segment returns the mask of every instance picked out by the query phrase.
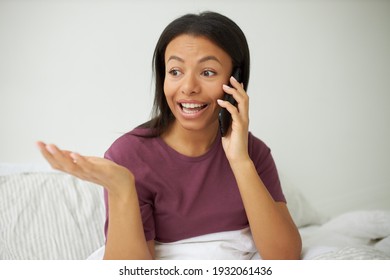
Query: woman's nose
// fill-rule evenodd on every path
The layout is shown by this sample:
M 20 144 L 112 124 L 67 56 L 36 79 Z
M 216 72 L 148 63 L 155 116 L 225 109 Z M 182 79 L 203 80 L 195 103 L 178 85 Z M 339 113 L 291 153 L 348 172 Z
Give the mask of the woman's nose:
M 195 94 L 199 92 L 199 85 L 198 80 L 196 76 L 192 74 L 187 74 L 182 81 L 181 92 L 186 95 L 191 95 Z

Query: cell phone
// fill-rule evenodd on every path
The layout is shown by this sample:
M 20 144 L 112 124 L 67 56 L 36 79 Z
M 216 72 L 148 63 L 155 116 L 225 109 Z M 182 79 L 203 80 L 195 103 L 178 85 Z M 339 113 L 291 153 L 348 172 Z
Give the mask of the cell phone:
M 222 108 L 219 113 L 219 124 L 221 136 L 224 137 L 226 134 L 230 126 L 232 121 L 231 114 L 224 108 Z M 237 81 L 241 83 L 241 69 L 239 68 L 235 68 L 232 75 Z M 225 93 L 224 100 L 229 102 L 235 106 L 237 105 L 237 103 L 233 97 L 232 95 L 228 94 Z M 230 84 L 229 82 L 229 86 L 231 86 Z

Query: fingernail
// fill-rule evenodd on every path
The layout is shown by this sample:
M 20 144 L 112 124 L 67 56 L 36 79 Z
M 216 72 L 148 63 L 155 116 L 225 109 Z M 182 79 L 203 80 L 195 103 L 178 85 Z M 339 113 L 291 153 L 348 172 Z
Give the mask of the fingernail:
M 217 103 L 220 104 L 222 104 L 224 101 L 221 99 L 217 99 Z
M 42 148 L 43 143 L 40 141 L 38 141 L 35 143 L 37 147 L 41 150 Z
M 74 152 L 72 152 L 71 151 L 70 156 L 73 160 L 75 160 L 79 159 L 79 154 Z
M 223 84 L 223 88 L 226 89 L 230 89 L 232 87 L 227 86 L 229 85 Z
M 76 153 L 72 152 L 71 154 L 70 152 L 70 157 L 72 158 L 74 163 L 77 163 L 78 155 Z
M 46 149 L 52 154 L 55 154 L 56 152 L 56 151 L 53 145 L 46 145 Z

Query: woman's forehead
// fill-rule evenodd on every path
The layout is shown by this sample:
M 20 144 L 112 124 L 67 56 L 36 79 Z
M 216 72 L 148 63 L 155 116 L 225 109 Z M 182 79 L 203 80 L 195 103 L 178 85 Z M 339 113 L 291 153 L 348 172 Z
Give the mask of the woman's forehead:
M 178 60 L 182 62 L 187 59 L 197 59 L 202 62 L 209 60 L 214 60 L 221 63 L 221 60 L 227 59 L 231 60 L 230 56 L 221 48 L 211 40 L 204 36 L 198 36 L 186 34 L 178 36 L 171 41 L 167 46 L 165 53 L 165 61 L 167 62 L 172 59 Z

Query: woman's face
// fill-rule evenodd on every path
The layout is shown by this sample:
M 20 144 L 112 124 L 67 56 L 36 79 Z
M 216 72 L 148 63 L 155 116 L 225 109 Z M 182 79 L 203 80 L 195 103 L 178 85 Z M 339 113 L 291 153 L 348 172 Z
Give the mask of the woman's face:
M 175 122 L 185 129 L 189 130 L 198 131 L 210 129 L 215 129 L 218 125 L 217 117 L 221 107 L 217 103 L 217 99 L 222 99 L 224 94 L 222 87 L 223 84 L 227 84 L 232 71 L 232 61 L 229 55 L 223 50 L 211 41 L 205 37 L 184 34 L 177 37 L 168 44 L 165 53 L 165 59 L 166 71 L 164 85 L 164 92 L 170 109 L 175 117 Z

